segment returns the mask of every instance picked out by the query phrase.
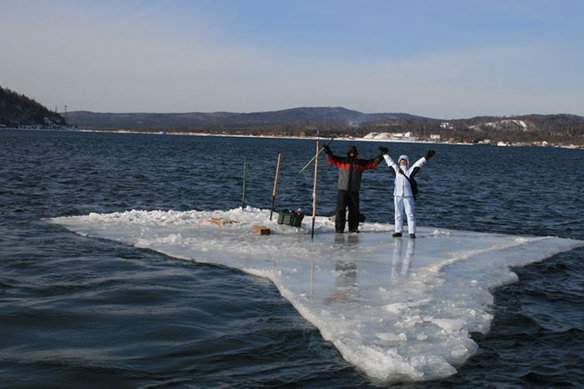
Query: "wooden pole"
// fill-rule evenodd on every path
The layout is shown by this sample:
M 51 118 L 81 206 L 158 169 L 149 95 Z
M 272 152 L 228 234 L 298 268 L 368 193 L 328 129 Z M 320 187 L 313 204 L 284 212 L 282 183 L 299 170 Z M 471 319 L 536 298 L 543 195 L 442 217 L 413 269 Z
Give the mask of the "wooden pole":
M 317 140 L 316 145 L 315 165 L 314 174 L 314 180 L 313 191 L 312 198 L 313 196 L 312 215 L 312 228 L 311 237 L 313 240 L 314 234 L 315 219 L 316 213 L 316 192 L 317 184 L 318 162 L 318 156 L 320 152 L 319 143 Z
M 272 220 L 272 216 L 274 208 L 276 194 L 278 179 L 280 165 L 281 157 L 281 153 L 279 153 L 278 156 L 276 171 L 273 189 L 271 206 L 270 215 L 270 220 Z
M 242 209 L 245 209 L 245 191 L 246 187 L 247 169 L 247 161 L 245 156 L 244 158 L 244 162 L 243 181 L 243 185 L 242 204 Z

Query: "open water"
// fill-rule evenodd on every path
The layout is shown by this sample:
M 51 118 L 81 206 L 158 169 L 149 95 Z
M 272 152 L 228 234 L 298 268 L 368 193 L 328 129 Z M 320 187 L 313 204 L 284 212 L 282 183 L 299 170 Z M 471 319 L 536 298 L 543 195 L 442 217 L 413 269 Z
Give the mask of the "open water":
M 584 387 L 584 248 L 562 253 L 539 263 L 516 269 L 520 282 L 496 289 L 491 332 L 476 338 L 480 350 L 449 378 L 424 383 L 386 384 L 371 381 L 343 359 L 335 348 L 321 339 L 320 332 L 301 317 L 269 281 L 223 267 L 188 262 L 113 242 L 79 236 L 47 220 L 53 217 L 136 210 L 230 210 L 242 204 L 243 157 L 249 162 L 245 203 L 260 208 L 269 209 L 277 155 L 283 153 L 276 208 L 311 208 L 313 176 L 296 174 L 314 154 L 315 140 L 255 139 L 247 138 L 87 133 L 21 130 L 0 130 L 0 378 L 0 387 L 14 388 L 33 387 L 198 387 L 296 387 L 367 388 L 380 386 L 417 388 L 484 387 Z M 394 159 L 405 152 L 414 161 L 431 147 L 438 152 L 417 175 L 421 193 L 416 212 L 419 226 L 511 234 L 584 239 L 584 154 L 581 150 L 437 145 L 386 143 Z M 364 176 L 360 203 L 368 221 L 393 223 L 392 173 L 382 165 Z M 317 211 L 321 215 L 333 214 L 336 197 L 336 169 L 320 159 Z M 377 142 L 356 142 L 362 158 L 378 155 Z M 344 154 L 349 143 L 337 140 L 330 145 L 337 154 Z

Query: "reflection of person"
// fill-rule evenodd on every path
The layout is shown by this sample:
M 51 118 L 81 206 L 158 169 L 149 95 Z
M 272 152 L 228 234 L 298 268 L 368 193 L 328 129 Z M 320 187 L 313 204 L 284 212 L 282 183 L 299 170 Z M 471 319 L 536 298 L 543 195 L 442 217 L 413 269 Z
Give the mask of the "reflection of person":
M 357 278 L 357 267 L 355 263 L 351 262 L 337 262 L 335 266 L 335 294 L 332 296 L 325 299 L 325 303 L 338 302 L 345 302 L 355 297 L 358 293 Z
M 332 165 L 338 168 L 338 190 L 335 221 L 335 229 L 338 234 L 344 232 L 346 221 L 346 210 L 348 206 L 348 223 L 350 232 L 358 232 L 358 225 L 360 220 L 359 203 L 359 193 L 362 173 L 366 170 L 375 168 L 383 159 L 382 154 L 373 159 L 359 159 L 356 146 L 350 146 L 345 157 L 335 156 L 328 146 L 324 146 L 327 156 L 327 161 Z
M 384 154 L 383 156 L 388 166 L 394 169 L 396 175 L 395 179 L 394 194 L 395 218 L 395 226 L 394 237 L 401 237 L 403 228 L 404 213 L 407 219 L 408 229 L 410 238 L 415 238 L 416 228 L 416 222 L 414 212 L 414 196 L 410 182 L 419 170 L 435 153 L 433 150 L 429 150 L 426 155 L 418 160 L 410 167 L 409 163 L 409 159 L 407 155 L 400 155 L 397 165 L 387 153 L 388 149 L 384 147 L 379 148 Z
M 394 248 L 391 272 L 391 279 L 394 281 L 406 279 L 408 275 L 411 264 L 412 259 L 414 255 L 415 249 L 415 240 L 411 239 L 408 240 L 406 251 L 404 256 L 403 247 L 403 241 L 400 239 L 396 239 L 396 244 Z
M 354 299 L 358 296 L 357 273 L 357 265 L 352 261 L 337 261 L 335 265 L 335 269 L 334 273 L 335 277 L 335 294 L 323 300 L 327 303 L 338 302 L 346 302 Z M 344 250 L 353 251 L 358 250 L 359 236 L 354 234 L 348 235 L 336 235 L 334 240 L 335 246 L 339 246 Z

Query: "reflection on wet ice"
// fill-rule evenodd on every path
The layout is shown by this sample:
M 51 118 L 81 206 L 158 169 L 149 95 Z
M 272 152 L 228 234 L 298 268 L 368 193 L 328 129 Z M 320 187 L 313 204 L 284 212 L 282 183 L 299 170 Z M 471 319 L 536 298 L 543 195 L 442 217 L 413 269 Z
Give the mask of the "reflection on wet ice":
M 404 245 L 403 243 L 404 239 L 398 238 L 395 243 L 393 254 L 391 272 L 391 278 L 392 282 L 398 282 L 407 279 L 412 260 L 414 256 L 416 240 L 414 239 L 407 239 L 407 244 L 404 251 Z

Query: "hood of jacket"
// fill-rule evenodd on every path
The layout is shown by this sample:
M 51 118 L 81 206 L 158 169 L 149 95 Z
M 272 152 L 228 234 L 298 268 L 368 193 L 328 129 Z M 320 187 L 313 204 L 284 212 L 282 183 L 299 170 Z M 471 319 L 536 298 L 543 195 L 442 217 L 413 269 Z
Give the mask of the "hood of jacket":
M 409 166 L 409 159 L 407 155 L 401 155 L 398 160 L 398 166 L 401 160 L 405 160 L 406 162 L 406 170 Z
M 352 145 L 348 147 L 348 148 L 346 156 L 348 161 L 351 162 L 355 161 L 358 157 L 358 152 L 356 146 Z

